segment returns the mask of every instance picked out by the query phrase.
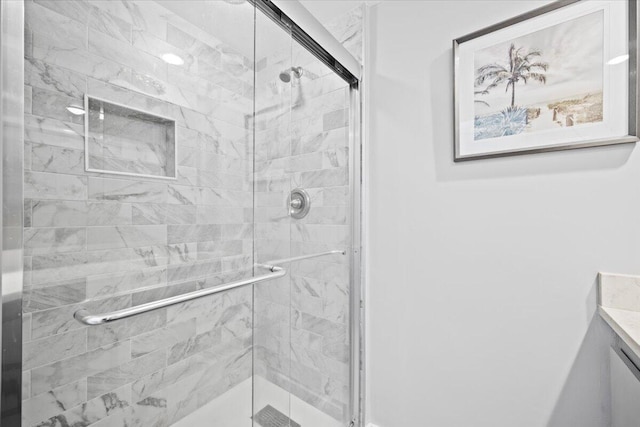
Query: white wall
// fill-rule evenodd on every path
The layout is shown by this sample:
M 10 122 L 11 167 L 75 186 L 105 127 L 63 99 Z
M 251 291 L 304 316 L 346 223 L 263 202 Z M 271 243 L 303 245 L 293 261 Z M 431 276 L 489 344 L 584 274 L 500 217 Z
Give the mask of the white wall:
M 640 274 L 640 158 L 634 145 L 505 158 L 454 164 L 452 160 L 452 39 L 544 4 L 527 1 L 388 1 L 371 8 L 368 67 L 369 103 L 369 258 L 367 362 L 368 374 L 367 421 L 385 427 L 601 427 L 609 425 L 607 349 L 612 336 L 596 315 L 595 282 L 598 270 Z

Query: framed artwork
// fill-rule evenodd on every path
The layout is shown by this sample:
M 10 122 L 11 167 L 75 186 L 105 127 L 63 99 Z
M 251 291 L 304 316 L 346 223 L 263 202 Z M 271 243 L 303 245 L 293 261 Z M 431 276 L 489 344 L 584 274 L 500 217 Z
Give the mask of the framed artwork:
M 453 41 L 454 61 L 455 138 L 454 160 L 458 161 L 633 142 L 637 141 L 638 109 L 638 58 L 637 51 L 638 13 L 637 0 L 562 0 L 457 39 Z

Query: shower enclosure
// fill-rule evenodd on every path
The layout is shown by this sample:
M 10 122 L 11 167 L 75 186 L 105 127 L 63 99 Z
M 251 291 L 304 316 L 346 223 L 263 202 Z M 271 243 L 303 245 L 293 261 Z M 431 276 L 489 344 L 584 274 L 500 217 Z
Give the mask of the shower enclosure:
M 10 0 L 1 2 L 3 201 L 1 423 L 3 427 L 68 426 L 262 426 L 344 427 L 360 425 L 360 163 L 358 70 L 341 63 L 271 1 L 97 0 Z

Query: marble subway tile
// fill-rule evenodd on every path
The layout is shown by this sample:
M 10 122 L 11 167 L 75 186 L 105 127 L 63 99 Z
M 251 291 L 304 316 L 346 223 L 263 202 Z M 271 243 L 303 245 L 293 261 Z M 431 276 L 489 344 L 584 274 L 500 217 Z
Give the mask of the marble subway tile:
M 65 280 L 118 271 L 132 271 L 152 267 L 157 267 L 166 264 L 166 258 L 157 258 L 152 251 L 134 248 L 110 250 L 52 254 L 35 256 L 32 265 L 32 283 L 37 284 L 60 280 Z
M 169 244 L 213 241 L 219 240 L 221 236 L 221 226 L 216 224 L 203 224 L 195 225 L 167 225 L 168 241 Z
M 77 382 L 71 383 L 61 387 L 53 389 L 45 393 L 36 396 L 23 402 L 22 417 L 23 426 L 35 426 L 63 412 L 80 405 L 87 400 L 87 391 L 86 378 Z
M 66 175 L 55 173 L 29 172 L 25 172 L 24 195 L 26 198 L 37 199 L 48 199 L 79 200 L 86 199 L 87 195 L 87 178 L 83 176 Z
M 132 223 L 132 208 L 131 204 L 112 202 L 61 201 L 35 200 L 33 203 L 33 227 L 60 227 L 112 225 L 128 225 Z
M 92 6 L 88 18 L 88 24 L 89 28 L 96 30 L 118 40 L 126 42 L 131 42 L 132 36 L 132 24 L 98 7 Z
M 82 105 L 82 97 L 72 97 L 56 92 L 35 87 L 32 90 L 32 113 L 36 115 L 59 120 L 76 124 L 82 124 L 84 119 L 82 115 L 76 115 L 70 112 L 66 107 Z
M 296 184 L 304 188 L 331 187 L 348 185 L 349 176 L 347 168 L 333 168 L 331 169 L 326 169 L 315 171 L 301 172 L 296 179 Z
M 253 87 L 248 83 L 228 73 L 219 67 L 220 66 L 213 65 L 203 61 L 198 64 L 198 69 L 196 70 L 196 74 L 201 77 L 212 81 L 224 88 L 232 92 L 245 96 L 253 96 Z
M 251 288 L 237 290 L 224 295 L 217 299 L 210 310 L 197 318 L 197 333 L 201 334 L 217 328 L 221 329 L 223 341 L 228 342 L 231 335 L 235 339 L 241 340 L 252 337 L 252 310 L 253 302 L 251 299 Z M 233 279 L 223 281 L 225 282 L 232 281 Z
M 197 58 L 199 62 L 206 62 L 214 66 L 221 66 L 221 52 L 213 46 L 208 45 L 204 42 L 199 40 L 183 31 L 174 25 L 169 24 L 167 28 L 167 41 L 174 46 L 187 52 Z
M 306 313 L 302 313 L 300 324 L 300 328 L 321 336 L 326 340 L 332 343 L 340 343 L 344 344 L 348 341 L 347 325 L 333 322 Z
M 206 353 L 201 353 L 187 359 L 182 360 L 159 371 L 149 375 L 143 376 L 132 384 L 133 399 L 139 401 L 153 395 L 166 387 L 174 385 L 180 378 L 184 378 L 196 374 L 202 374 L 204 368 L 213 364 Z
M 178 343 L 184 340 L 195 336 L 196 332 L 196 319 L 192 318 L 182 322 L 174 322 L 164 327 L 138 336 L 132 339 L 131 344 L 131 354 L 134 359 L 157 351 L 162 349 L 169 348 Z
M 34 34 L 33 39 L 33 57 L 44 62 L 80 72 L 88 76 L 87 91 L 95 96 L 102 96 L 89 83 L 90 79 L 95 79 L 105 82 L 127 86 L 131 84 L 131 69 L 126 66 L 91 53 L 83 48 L 75 48 L 63 47 L 48 39 L 44 35 L 38 34 Z
M 25 141 L 24 144 L 24 149 L 23 153 L 24 163 L 23 161 L 25 171 L 30 171 L 32 166 L 32 161 L 31 142 Z
M 286 172 L 297 172 L 318 170 L 323 168 L 324 159 L 323 153 L 318 153 L 316 152 L 297 156 L 293 156 L 289 158 L 289 163 L 286 167 Z
M 137 2 L 132 5 L 125 5 L 123 13 L 116 15 L 124 19 L 131 22 L 134 28 L 134 32 L 142 32 L 152 34 L 163 40 L 167 38 L 167 24 L 171 17 L 176 16 L 171 13 L 167 13 L 167 9 L 160 4 L 155 2 L 143 2 Z
M 22 316 L 22 338 L 23 344 L 28 342 L 31 341 L 31 325 L 32 321 L 30 313 L 23 313 Z
M 175 225 L 180 224 L 193 224 L 196 220 L 196 206 L 182 205 L 148 204 L 133 204 L 133 224 L 138 225 L 165 224 Z
M 133 39 L 133 47 L 150 54 L 158 58 L 162 58 L 163 55 L 167 53 L 171 53 L 180 57 L 184 62 L 180 67 L 185 70 L 197 69 L 197 61 L 193 56 L 182 49 L 159 38 L 147 33 L 141 32 L 135 32 Z
M 99 250 L 119 248 L 130 248 L 167 243 L 166 230 L 166 226 L 162 225 L 153 225 L 149 226 L 126 226 L 104 227 L 89 227 L 87 230 L 87 250 Z
M 86 352 L 87 342 L 87 329 L 83 329 L 29 342 L 24 345 L 23 352 L 23 369 L 30 369 L 45 365 Z
M 286 196 L 284 192 L 256 192 L 254 196 L 256 205 L 256 207 L 278 207 L 286 205 Z M 316 203 L 317 198 L 313 198 L 314 206 Z
M 24 90 L 24 110 L 25 114 L 31 114 L 31 90 L 32 90 L 31 86 L 29 86 L 25 85 Z
M 243 242 L 240 240 L 234 240 L 230 241 L 219 241 L 199 242 L 197 245 L 197 256 L 198 260 L 215 259 L 227 256 L 239 255 L 243 254 Z
M 244 222 L 244 208 L 228 207 L 222 207 L 202 205 L 198 207 L 196 218 L 197 224 L 232 224 L 240 222 Z
M 199 205 L 204 205 L 222 207 L 253 207 L 253 200 L 252 193 L 245 191 L 238 191 L 225 189 L 203 188 L 200 193 Z
M 31 312 L 46 310 L 51 308 L 63 306 L 80 302 L 84 300 L 86 296 L 86 289 L 85 278 L 73 280 L 66 282 L 59 282 L 53 285 L 45 284 L 47 285 L 40 284 L 36 286 L 25 286 L 23 298 L 23 311 L 28 313 Z
M 130 345 L 127 343 L 117 343 L 111 346 L 101 348 L 44 366 L 32 370 L 32 393 L 37 394 L 44 393 L 54 388 L 71 383 L 87 376 L 90 376 L 119 365 L 130 360 Z
M 23 283 L 25 286 L 33 284 L 32 283 L 32 257 L 28 256 L 24 256 L 23 259 Z
M 59 414 L 40 424 L 46 426 L 70 426 L 95 425 L 102 420 L 117 420 L 118 415 L 122 414 L 131 404 L 131 392 L 130 388 L 125 386 L 101 396 L 74 407 Z
M 31 144 L 31 169 L 32 171 L 74 174 L 84 174 L 84 152 L 79 150 L 75 150 L 40 144 Z
M 320 206 L 312 209 L 306 217 L 301 220 L 301 223 L 308 224 L 325 224 L 340 225 L 349 223 L 347 218 L 348 212 L 346 206 L 330 206 L 328 207 Z
M 322 350 L 323 355 L 327 356 L 329 358 L 346 364 L 349 360 L 350 354 L 349 344 L 345 343 L 343 337 L 325 337 Z
M 331 168 L 344 167 L 348 167 L 349 163 L 349 152 L 347 147 L 324 151 L 322 154 L 323 156 L 322 164 L 322 168 L 326 169 Z
M 87 284 L 87 298 L 105 297 L 130 292 L 140 288 L 144 288 L 151 287 L 165 283 L 167 279 L 166 270 L 164 266 L 126 272 L 118 272 L 99 275 L 91 275 L 86 278 Z
M 292 138 L 292 151 L 297 154 L 308 153 L 348 147 L 349 142 L 348 133 L 348 128 L 339 128 L 326 132 L 312 133 Z
M 190 186 L 182 186 L 169 184 L 167 187 L 168 193 L 168 203 L 171 204 L 194 205 L 196 204 L 199 198 L 200 194 L 200 189 Z
M 46 35 L 49 39 L 65 47 L 69 46 L 82 48 L 86 48 L 86 29 L 84 25 L 79 22 L 69 18 L 39 4 L 34 2 L 27 2 L 25 5 L 25 26 L 27 30 L 39 33 Z
M 28 113 L 25 117 L 25 132 L 24 136 L 25 140 L 37 144 L 45 144 L 51 146 L 80 150 L 84 149 L 84 129 L 82 125 L 62 121 L 57 119 L 33 116 Z
M 82 98 L 86 92 L 86 77 L 79 73 L 47 63 L 43 61 L 33 58 L 28 58 L 25 62 L 25 84 L 35 88 L 44 89 L 62 94 L 75 99 Z
M 108 201 L 131 202 L 156 203 L 165 203 L 167 200 L 167 189 L 166 184 L 153 182 L 148 182 L 133 180 L 100 178 L 94 177 L 89 177 L 88 186 L 88 193 L 89 199 Z
M 102 395 L 132 382 L 141 377 L 152 373 L 158 371 L 166 366 L 166 351 L 163 350 L 148 354 L 106 370 L 87 377 L 87 391 L 89 399 Z
M 23 369 L 22 376 L 22 400 L 23 402 L 29 398 L 31 394 L 31 371 L 24 371 Z
M 206 260 L 191 264 L 169 266 L 167 272 L 169 283 L 173 283 L 182 282 L 186 280 L 194 280 L 203 278 L 220 273 L 222 270 L 222 265 L 220 260 Z
M 83 24 L 87 22 L 92 9 L 90 2 L 86 1 L 62 0 L 34 0 L 35 3 L 41 6 L 49 9 Z
M 199 169 L 197 173 L 198 185 L 203 187 L 216 188 L 225 188 L 231 190 L 246 190 L 245 186 L 246 178 L 241 176 L 223 173 L 216 171 L 203 170 Z
M 32 200 L 30 199 L 24 199 L 24 206 L 23 211 L 24 217 L 23 221 L 25 229 L 26 228 L 30 228 L 32 225 Z
M 183 244 L 177 244 L 167 245 L 168 261 L 168 265 L 184 264 L 193 262 L 198 261 L 197 252 L 197 243 L 185 243 Z
M 25 255 L 31 255 L 44 254 L 54 252 L 75 252 L 84 250 L 86 246 L 86 232 L 84 228 L 31 228 L 24 230 L 24 251 Z
M 334 187 L 326 188 L 322 189 L 322 201 L 323 206 L 347 206 L 350 201 L 350 192 L 348 186 L 342 186 L 338 187 Z
M 238 255 L 236 256 L 226 256 L 222 258 L 222 272 L 243 271 L 247 271 L 251 269 L 253 265 L 253 255 Z
M 300 104 L 294 104 L 292 108 L 292 120 L 296 121 L 306 117 L 315 116 L 321 116 L 324 114 L 341 110 L 347 111 L 343 115 L 348 116 L 348 105 L 349 101 L 347 88 L 343 87 L 343 88 L 327 93 L 323 93 L 318 96 L 313 97 L 313 94 L 305 96 L 305 102 Z
M 208 349 L 221 342 L 222 337 L 221 330 L 217 329 L 196 335 L 188 339 L 175 344 L 168 349 L 167 364 L 172 364 Z
M 349 122 L 349 109 L 341 109 L 328 113 L 324 114 L 323 119 L 323 130 L 326 131 L 348 126 Z
M 100 32 L 94 30 L 89 28 L 89 36 L 88 51 L 105 59 L 116 62 L 135 69 L 140 72 L 166 79 L 166 74 L 167 64 L 160 59 L 148 54 L 135 49 L 131 44 L 116 40 Z
M 220 226 L 221 232 L 221 238 L 224 240 L 247 239 L 253 239 L 253 224 L 224 224 Z

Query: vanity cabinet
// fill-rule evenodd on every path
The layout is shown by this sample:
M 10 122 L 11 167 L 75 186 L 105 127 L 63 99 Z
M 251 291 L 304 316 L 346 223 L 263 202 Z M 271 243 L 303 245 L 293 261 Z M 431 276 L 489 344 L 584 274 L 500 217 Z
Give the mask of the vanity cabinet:
M 619 347 L 610 348 L 611 397 L 612 409 L 612 427 L 640 427 L 640 370 Z

